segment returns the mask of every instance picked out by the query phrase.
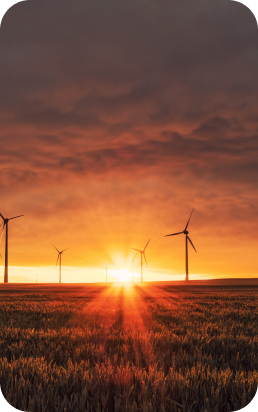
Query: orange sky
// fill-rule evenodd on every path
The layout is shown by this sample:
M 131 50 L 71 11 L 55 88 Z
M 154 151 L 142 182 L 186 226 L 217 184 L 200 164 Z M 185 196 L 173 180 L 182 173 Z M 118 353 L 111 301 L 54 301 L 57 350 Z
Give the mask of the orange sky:
M 79 2 L 75 5 L 56 1 L 51 14 L 46 4 L 23 2 L 12 7 L 5 16 L 0 31 L 0 121 L 0 190 L 1 196 L 0 213 L 7 217 L 22 214 L 26 216 L 9 223 L 9 253 L 10 281 L 28 281 L 33 278 L 37 268 L 45 267 L 51 281 L 57 255 L 52 243 L 60 249 L 68 248 L 63 257 L 64 281 L 101 280 L 107 262 L 111 270 L 126 268 L 131 271 L 132 248 L 141 249 L 151 239 L 146 252 L 149 268 L 145 273 L 151 280 L 185 278 L 185 251 L 184 236 L 163 238 L 167 234 L 183 230 L 193 207 L 194 212 L 189 225 L 190 236 L 198 253 L 189 246 L 189 273 L 205 277 L 255 277 L 257 273 L 258 222 L 257 203 L 258 114 L 257 107 L 258 32 L 253 14 L 242 5 L 210 0 L 209 7 L 200 0 L 166 3 L 155 1 L 147 2 L 131 1 L 125 4 L 114 0 L 108 5 L 102 0 L 94 2 Z M 4 237 L 0 244 L 0 252 L 4 258 Z M 135 270 L 140 273 L 139 257 L 136 257 Z M 3 270 L 4 259 L 0 260 L 0 275 Z

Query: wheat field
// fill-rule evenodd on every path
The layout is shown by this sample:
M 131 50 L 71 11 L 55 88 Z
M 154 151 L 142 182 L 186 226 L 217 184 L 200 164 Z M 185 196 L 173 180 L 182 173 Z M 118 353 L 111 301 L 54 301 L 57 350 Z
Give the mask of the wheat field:
M 248 404 L 255 395 L 258 381 L 258 309 L 257 305 L 258 283 L 248 284 L 211 282 L 167 283 L 69 285 L 1 285 L 0 290 L 0 354 L 0 381 L 3 394 L 10 404 L 21 410 L 31 412 L 169 412 L 227 412 L 237 410 Z

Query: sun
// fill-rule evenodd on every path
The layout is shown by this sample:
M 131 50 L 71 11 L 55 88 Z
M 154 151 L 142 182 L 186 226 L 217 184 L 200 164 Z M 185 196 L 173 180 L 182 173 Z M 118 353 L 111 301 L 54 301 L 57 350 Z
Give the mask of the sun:
M 115 270 L 109 270 L 108 272 L 114 277 L 116 277 L 119 282 L 127 282 L 131 281 L 132 277 L 132 272 L 127 269 L 117 269 Z

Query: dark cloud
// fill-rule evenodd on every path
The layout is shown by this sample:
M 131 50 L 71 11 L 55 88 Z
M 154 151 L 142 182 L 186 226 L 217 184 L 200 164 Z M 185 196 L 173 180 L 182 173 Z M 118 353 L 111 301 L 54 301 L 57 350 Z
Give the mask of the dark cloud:
M 189 134 L 183 136 L 177 132 L 162 131 L 153 138 L 148 139 L 148 135 L 140 138 L 137 143 L 125 142 L 120 142 L 113 147 L 97 148 L 98 149 L 87 148 L 87 144 L 82 145 L 81 138 L 73 140 L 70 136 L 66 138 L 48 137 L 34 139 L 34 144 L 29 147 L 20 146 L 18 150 L 14 150 L 6 144 L 7 148 L 1 152 L 1 169 L 12 179 L 17 175 L 17 181 L 23 181 L 27 185 L 27 179 L 45 174 L 50 179 L 61 175 L 67 179 L 80 179 L 93 174 L 97 175 L 115 173 L 121 174 L 126 178 L 127 174 L 133 173 L 142 170 L 158 175 L 164 173 L 168 176 L 187 172 L 194 179 L 200 178 L 204 174 L 214 181 L 226 181 L 237 184 L 243 181 L 252 185 L 256 185 L 258 168 L 256 160 L 258 156 L 258 133 L 250 136 L 250 132 L 233 119 L 226 119 L 215 117 L 201 124 Z M 15 169 L 10 169 L 10 165 L 17 165 Z M 7 174 L 8 166 L 11 173 Z M 3 185 L 5 180 L 1 179 Z
M 253 83 L 257 61 L 257 35 L 255 26 L 251 24 L 252 20 L 247 11 L 244 25 L 241 10 L 227 2 L 208 1 L 208 8 L 201 0 L 191 4 L 187 1 L 167 3 L 153 1 L 140 3 L 132 0 L 123 4 L 117 1 L 98 1 L 94 5 L 88 1 L 78 1 L 75 6 L 69 1 L 23 3 L 12 8 L 7 14 L 3 22 L 1 43 L 2 54 L 5 64 L 1 66 L 2 92 L 2 102 L 10 101 L 11 105 L 25 102 L 30 110 L 29 104 L 54 107 L 65 113 L 75 108 L 84 112 L 90 107 L 94 109 L 116 111 L 118 107 L 124 104 L 146 103 L 146 99 L 155 99 L 157 106 L 164 101 L 164 107 L 177 107 L 179 102 L 190 107 L 191 103 L 214 92 L 235 93 L 239 91 L 248 93 L 256 87 Z M 190 96 L 191 92 L 199 94 Z M 208 100 L 213 103 L 214 97 Z M 207 105 L 207 99 L 203 104 Z

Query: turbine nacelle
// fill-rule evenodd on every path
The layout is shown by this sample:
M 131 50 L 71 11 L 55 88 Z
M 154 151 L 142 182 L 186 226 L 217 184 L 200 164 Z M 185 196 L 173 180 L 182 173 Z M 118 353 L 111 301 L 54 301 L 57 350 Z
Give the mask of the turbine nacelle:
M 61 254 L 64 254 L 62 253 L 68 249 L 69 248 L 63 249 L 65 250 L 60 251 L 52 244 L 57 251 L 58 252 L 58 256 L 56 264 L 57 265 L 59 259 Z
M 186 236 L 185 241 L 186 239 L 186 244 L 185 242 L 186 248 L 186 281 L 188 281 L 188 242 L 189 242 L 197 254 L 197 251 L 194 246 L 193 243 L 188 235 L 189 233 L 189 231 L 187 230 L 192 214 L 194 209 L 193 209 L 188 220 L 184 230 L 182 232 L 172 233 L 174 234 L 165 235 L 165 237 L 169 236 L 173 236 L 183 234 Z
M 14 219 L 24 216 L 25 215 L 21 215 L 10 218 L 4 218 L 2 214 L 0 214 L 0 215 L 2 218 L 4 222 L 4 224 L 8 223 L 8 221 Z
M 8 218 L 4 218 L 0 213 L 1 218 L 2 216 L 3 221 L 1 227 L 3 224 L 3 230 L 5 226 L 8 222 L 10 220 Z
M 134 262 L 134 260 L 137 254 L 138 251 L 141 255 L 141 281 L 143 281 L 143 274 L 142 261 L 142 257 L 144 257 L 146 263 L 147 269 L 148 267 L 147 262 L 145 254 L 145 251 L 150 241 L 150 239 L 149 239 L 145 246 L 143 250 L 141 250 L 133 248 L 132 249 L 136 251 L 136 253 L 134 258 L 132 262 Z
M 21 215 L 10 218 L 4 218 L 4 217 L 0 212 L 0 215 L 3 220 L 2 225 L 1 223 L 0 227 L 3 227 L 0 236 L 0 242 L 1 242 L 4 230 L 5 229 L 6 229 L 6 233 L 5 248 L 5 264 L 4 279 L 4 283 L 8 283 L 8 223 L 10 220 L 18 218 L 23 216 L 25 215 Z
M 191 245 L 195 251 L 197 254 L 197 252 L 191 240 L 188 235 L 189 233 L 189 231 L 187 230 L 192 214 L 194 209 L 193 208 L 189 218 L 185 228 L 182 232 L 173 233 L 173 234 L 166 235 L 163 237 L 173 236 L 181 234 L 185 234 L 185 235 L 187 239 L 191 244 Z
M 68 249 L 69 248 L 63 249 L 65 250 L 60 251 L 55 247 L 56 246 L 52 244 L 54 248 L 55 248 L 58 253 L 57 261 L 56 262 L 56 267 L 58 263 L 59 260 L 59 283 L 61 283 L 61 255 L 64 254 L 62 253 Z

